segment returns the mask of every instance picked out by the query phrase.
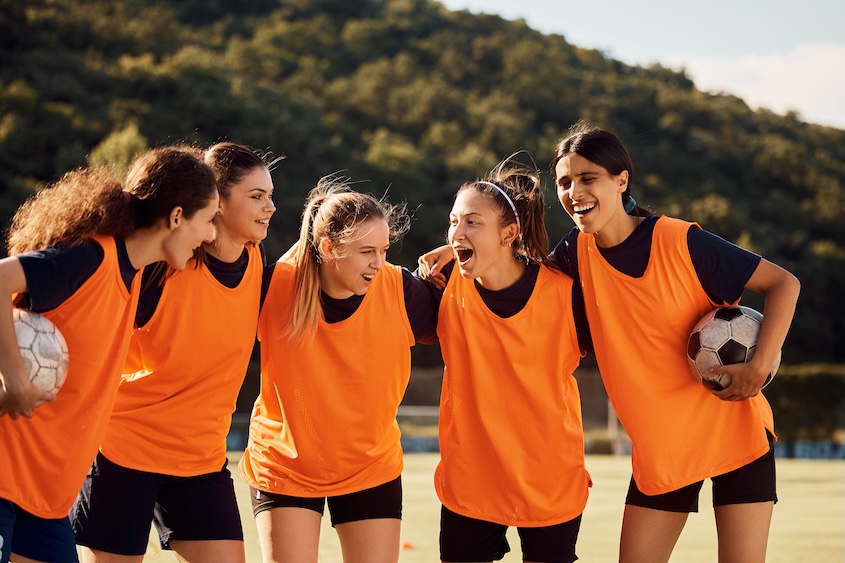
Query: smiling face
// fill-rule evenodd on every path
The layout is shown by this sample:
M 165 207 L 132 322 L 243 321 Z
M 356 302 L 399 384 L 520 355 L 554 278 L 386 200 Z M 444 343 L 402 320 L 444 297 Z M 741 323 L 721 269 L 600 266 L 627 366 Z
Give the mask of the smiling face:
M 321 288 L 326 294 L 335 299 L 343 299 L 356 295 L 365 295 L 376 275 L 385 264 L 387 252 L 390 246 L 390 231 L 386 219 L 370 219 L 359 224 L 350 238 L 350 242 L 336 248 L 329 240 L 323 239 L 320 245 L 321 253 L 324 258 L 319 270 Z
M 163 242 L 162 247 L 165 261 L 173 268 L 179 270 L 184 269 L 187 263 L 194 255 L 194 250 L 203 244 L 211 242 L 214 236 L 213 220 L 217 213 L 219 205 L 218 196 L 215 194 L 204 207 L 200 209 L 190 218 L 186 218 L 181 207 L 173 209 L 169 219 L 169 232 Z
M 453 249 L 459 270 L 463 277 L 479 279 L 480 283 L 485 286 L 495 285 L 503 267 L 511 266 L 514 261 L 512 249 L 508 244 L 519 234 L 515 222 L 503 227 L 500 211 L 494 206 L 489 196 L 470 189 L 465 189 L 458 194 L 450 214 L 450 223 L 448 231 L 448 243 Z
M 276 209 L 272 200 L 273 184 L 269 170 L 262 166 L 254 169 L 243 177 L 240 181 L 230 187 L 227 197 L 220 199 L 220 215 L 214 220 L 217 231 L 217 243 L 228 241 L 238 248 L 251 241 L 257 242 L 266 238 L 269 222 Z
M 624 170 L 617 175 L 612 175 L 604 168 L 593 163 L 580 155 L 571 153 L 564 156 L 558 161 L 555 167 L 557 194 L 561 204 L 581 232 L 594 234 L 599 244 L 604 247 L 613 246 L 622 240 L 615 241 L 615 233 L 629 225 L 630 217 L 625 213 L 621 196 L 626 190 L 628 182 L 628 171 Z

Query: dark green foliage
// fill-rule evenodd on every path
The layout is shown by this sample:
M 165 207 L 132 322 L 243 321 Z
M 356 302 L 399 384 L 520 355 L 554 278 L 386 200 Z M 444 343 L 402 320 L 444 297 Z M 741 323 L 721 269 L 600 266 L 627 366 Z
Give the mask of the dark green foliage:
M 288 157 L 274 171 L 278 209 L 267 245 L 271 258 L 283 252 L 296 237 L 303 198 L 321 175 L 342 171 L 366 191 L 407 202 L 416 213 L 412 233 L 391 253 L 393 261 L 413 267 L 419 254 L 442 241 L 454 192 L 462 182 L 484 174 L 505 156 L 523 149 L 545 173 L 555 144 L 580 117 L 620 133 L 638 165 L 633 191 L 639 202 L 663 213 L 687 218 L 794 271 L 803 283 L 802 297 L 784 353 L 785 362 L 845 362 L 845 131 L 804 123 L 795 115 L 751 110 L 739 97 L 699 92 L 685 74 L 658 66 L 633 67 L 568 43 L 564 37 L 534 32 L 522 22 L 449 10 L 430 0 L 257 0 L 239 3 L 214 0 L 37 0 L 17 4 L 2 0 L 0 15 L 0 216 L 3 226 L 26 195 L 87 159 L 108 138 L 109 154 L 130 154 L 115 143 L 145 140 L 151 145 L 185 141 L 202 145 L 226 138 Z M 549 188 L 548 228 L 553 243 L 572 227 Z
M 786 441 L 803 440 L 841 440 L 841 431 L 845 426 L 845 366 L 841 365 L 808 364 L 799 366 L 785 366 L 764 392 L 775 413 L 776 429 L 780 440 Z

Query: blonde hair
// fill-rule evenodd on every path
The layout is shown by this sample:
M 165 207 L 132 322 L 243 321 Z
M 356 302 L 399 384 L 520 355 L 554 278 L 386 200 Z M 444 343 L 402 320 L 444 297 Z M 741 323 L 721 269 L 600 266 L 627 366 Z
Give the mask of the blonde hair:
M 370 220 L 384 220 L 388 223 L 390 241 L 395 242 L 408 232 L 410 225 L 410 218 L 405 205 L 392 205 L 383 200 L 351 190 L 346 178 L 331 175 L 321 178 L 306 200 L 298 244 L 293 260 L 296 269 L 294 302 L 285 334 L 292 340 L 315 335 L 319 320 L 324 318 L 321 303 L 320 265 L 326 260 L 341 258 L 345 247 L 357 238 L 357 229 L 363 223 Z M 328 240 L 333 248 L 332 255 L 325 255 L 320 247 L 323 240 Z

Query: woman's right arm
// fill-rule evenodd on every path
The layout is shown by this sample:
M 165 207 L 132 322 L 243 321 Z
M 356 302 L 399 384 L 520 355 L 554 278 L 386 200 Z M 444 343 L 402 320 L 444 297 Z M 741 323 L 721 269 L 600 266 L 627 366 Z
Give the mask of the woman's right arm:
M 27 292 L 28 288 L 23 268 L 15 256 L 0 260 L 0 416 L 8 414 L 15 420 L 20 416 L 31 417 L 34 408 L 44 403 L 55 399 L 55 395 L 42 390 L 31 383 L 24 365 L 19 349 L 12 316 L 12 299 L 14 295 Z
M 734 364 L 710 369 L 712 373 L 726 373 L 731 376 L 732 383 L 722 391 L 713 391 L 713 394 L 724 400 L 738 401 L 747 399 L 758 394 L 770 371 L 775 358 L 783 345 L 793 318 L 800 291 L 800 282 L 794 275 L 777 265 L 762 259 L 744 287 L 765 296 L 763 319 L 753 358 L 746 363 Z

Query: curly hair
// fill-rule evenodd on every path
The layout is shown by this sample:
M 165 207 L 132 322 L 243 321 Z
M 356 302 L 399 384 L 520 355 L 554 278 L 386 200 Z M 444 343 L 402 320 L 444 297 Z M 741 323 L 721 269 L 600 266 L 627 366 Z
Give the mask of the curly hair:
M 125 187 L 104 168 L 90 167 L 71 170 L 56 182 L 42 189 L 24 202 L 15 213 L 7 236 L 7 251 L 10 256 L 49 247 L 65 242 L 73 244 L 95 235 L 126 237 L 138 229 L 152 226 L 167 216 L 176 207 L 181 207 L 186 217 L 190 218 L 216 194 L 216 183 L 214 173 L 202 160 L 202 153 L 196 149 L 184 146 L 168 146 L 150 150 L 135 161 L 128 174 Z

